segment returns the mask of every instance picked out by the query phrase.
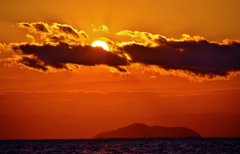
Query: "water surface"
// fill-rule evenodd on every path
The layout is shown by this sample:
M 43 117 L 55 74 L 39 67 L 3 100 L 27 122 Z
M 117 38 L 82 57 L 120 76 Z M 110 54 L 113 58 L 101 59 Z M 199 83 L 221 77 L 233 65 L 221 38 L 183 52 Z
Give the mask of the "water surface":
M 84 139 L 62 140 L 4 140 L 0 141 L 0 153 L 45 153 L 49 154 L 64 153 L 228 153 L 240 153 L 240 138 L 187 138 L 183 139 Z

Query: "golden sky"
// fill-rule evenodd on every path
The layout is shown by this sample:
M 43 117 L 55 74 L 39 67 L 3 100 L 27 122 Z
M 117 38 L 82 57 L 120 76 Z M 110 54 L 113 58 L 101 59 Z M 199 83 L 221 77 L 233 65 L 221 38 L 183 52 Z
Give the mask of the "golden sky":
M 236 0 L 225 1 L 221 0 L 185 0 L 181 1 L 175 0 L 130 0 L 104 0 L 100 1 L 90 0 L 86 1 L 76 0 L 63 1 L 27 0 L 20 1 L 14 0 L 1 0 L 0 6 L 0 114 L 2 119 L 7 119 L 11 116 L 21 117 L 30 116 L 40 116 L 43 120 L 46 115 L 56 120 L 63 116 L 69 117 L 76 116 L 85 122 L 91 121 L 90 125 L 80 124 L 76 127 L 82 128 L 84 125 L 85 134 L 58 136 L 57 134 L 52 136 L 47 133 L 43 136 L 39 135 L 30 135 L 25 132 L 25 136 L 11 136 L 0 134 L 0 138 L 88 138 L 108 128 L 115 128 L 134 122 L 144 122 L 150 124 L 162 124 L 152 120 L 152 117 L 163 115 L 181 115 L 213 113 L 240 114 L 240 78 L 239 74 L 240 66 L 240 30 L 239 9 L 240 1 Z M 109 51 L 90 45 L 95 41 L 103 41 L 109 46 Z M 179 124 L 165 122 L 165 126 L 174 126 Z M 6 131 L 11 124 L 6 122 Z M 198 130 L 204 133 L 205 127 Z M 239 123 L 232 128 L 239 128 Z M 212 134 L 205 131 L 205 136 Z M 99 121 L 99 114 L 103 116 Z M 128 116 L 130 120 L 124 121 Z M 93 127 L 98 127 L 97 131 Z M 189 127 L 194 127 L 198 124 Z

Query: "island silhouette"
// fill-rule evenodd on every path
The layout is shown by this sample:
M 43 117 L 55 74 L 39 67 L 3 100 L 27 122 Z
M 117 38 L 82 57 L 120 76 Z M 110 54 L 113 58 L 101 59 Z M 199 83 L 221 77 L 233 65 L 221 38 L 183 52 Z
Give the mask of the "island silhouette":
M 152 126 L 148 126 L 144 124 L 140 123 L 135 123 L 128 126 L 114 130 L 109 131 L 100 133 L 96 135 L 92 138 L 96 139 L 119 138 L 200 138 L 201 136 L 200 134 L 196 132 L 191 129 L 184 127 L 170 127 Z

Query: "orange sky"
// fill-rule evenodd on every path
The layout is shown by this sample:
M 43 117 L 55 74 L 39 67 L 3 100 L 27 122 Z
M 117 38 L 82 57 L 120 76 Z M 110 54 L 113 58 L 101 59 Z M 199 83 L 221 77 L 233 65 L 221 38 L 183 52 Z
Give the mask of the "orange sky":
M 100 131 L 116 128 L 135 122 L 143 122 L 154 125 L 177 126 L 182 124 L 177 121 L 173 123 L 154 121 L 152 117 L 163 115 L 180 115 L 214 113 L 240 114 L 240 78 L 239 74 L 240 66 L 240 22 L 239 17 L 240 13 L 238 0 L 223 1 L 215 0 L 198 0 L 194 1 L 188 0 L 180 1 L 170 0 L 166 1 L 160 0 L 144 1 L 127 0 L 115 1 L 106 0 L 100 1 L 89 0 L 85 1 L 74 0 L 66 1 L 32 1 L 28 0 L 20 1 L 8 1 L 2 0 L 0 6 L 0 119 L 5 122 L 0 138 L 90 138 Z M 72 134 L 52 134 L 43 130 L 44 135 L 26 132 L 18 133 L 14 134 L 8 128 L 12 127 L 27 129 L 20 123 L 16 124 L 11 116 L 18 117 L 31 117 L 40 116 L 42 120 L 46 117 L 60 120 L 61 116 L 65 116 L 67 120 L 63 122 L 63 131 L 68 130 L 72 127 L 81 128 L 85 133 L 79 134 L 77 129 L 72 130 Z M 102 49 L 91 47 L 91 43 L 97 40 L 105 41 L 109 47 L 109 52 Z M 67 127 L 67 121 L 73 116 L 85 124 L 74 125 L 72 121 Z M 233 118 L 233 128 L 240 128 L 235 120 L 240 118 Z M 206 132 L 206 128 L 198 129 L 210 137 L 211 132 Z M 27 118 L 25 122 L 35 129 L 37 124 L 29 124 Z M 228 126 L 219 119 L 221 127 Z M 46 126 L 51 125 L 43 120 L 42 125 Z M 195 128 L 197 125 L 192 124 L 187 126 Z M 58 126 L 51 126 L 54 131 Z M 221 136 L 220 132 L 214 136 Z M 129 120 L 124 121 L 128 116 Z

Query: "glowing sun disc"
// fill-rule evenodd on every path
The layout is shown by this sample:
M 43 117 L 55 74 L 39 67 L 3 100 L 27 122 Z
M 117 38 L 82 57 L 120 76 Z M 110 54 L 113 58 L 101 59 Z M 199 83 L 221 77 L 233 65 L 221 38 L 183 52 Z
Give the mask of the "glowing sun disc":
M 108 46 L 105 42 L 101 41 L 96 41 L 92 43 L 92 47 L 102 47 L 104 50 L 109 51 L 109 47 Z

